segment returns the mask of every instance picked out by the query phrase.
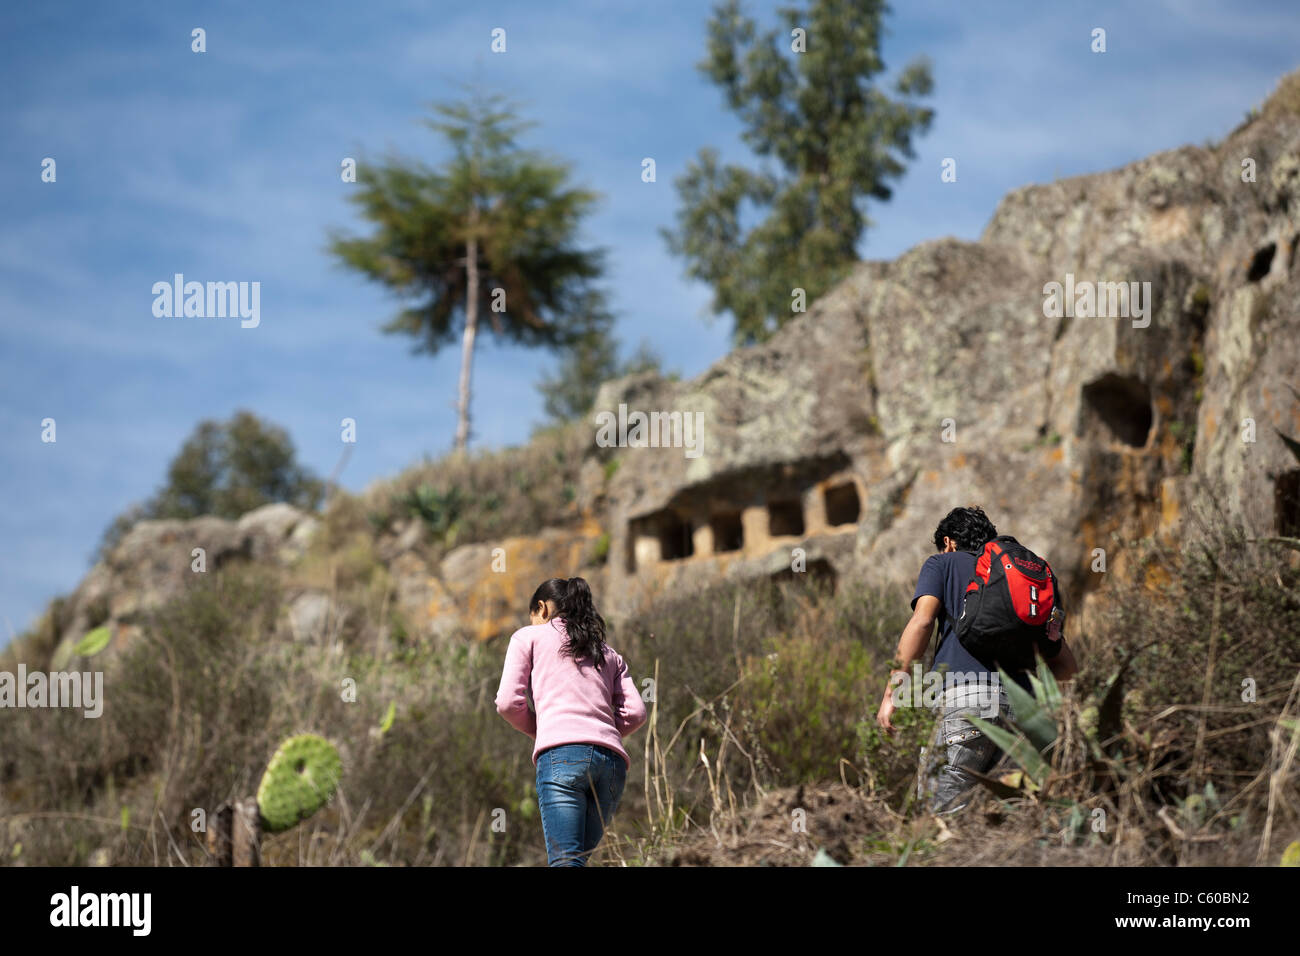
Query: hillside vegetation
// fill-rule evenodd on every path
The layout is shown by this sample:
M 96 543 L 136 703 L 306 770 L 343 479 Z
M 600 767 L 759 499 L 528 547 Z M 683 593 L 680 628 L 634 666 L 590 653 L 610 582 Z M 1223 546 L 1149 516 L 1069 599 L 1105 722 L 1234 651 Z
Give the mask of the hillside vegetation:
M 1208 521 L 1176 550 L 1142 541 L 1144 578 L 1110 582 L 1106 613 L 1087 621 L 1077 649 L 1083 671 L 1063 692 L 1049 776 L 1035 790 L 1020 773 L 955 817 L 937 819 L 914 805 L 916 751 L 931 727 L 928 711 L 911 712 L 896 740 L 881 739 L 872 720 L 898 633 L 907 617 L 909 593 L 841 583 L 835 591 L 800 582 L 714 585 L 653 604 L 615 630 L 610 640 L 628 659 L 638 683 L 653 679 L 651 721 L 627 742 L 634 761 L 622 807 L 597 860 L 630 865 L 753 863 L 807 865 L 818 857 L 844 863 L 1273 864 L 1300 834 L 1296 755 L 1300 710 L 1300 568 L 1285 542 L 1255 541 Z M 142 639 L 126 650 L 109 675 L 109 704 L 97 721 L 68 710 L 10 711 L 0 767 L 0 836 L 10 865 L 201 865 L 206 855 L 192 812 L 252 792 L 267 760 L 285 736 L 311 730 L 338 743 L 344 759 L 343 782 L 332 804 L 296 830 L 266 839 L 265 862 L 272 865 L 544 864 L 528 740 L 508 727 L 492 707 L 505 642 L 460 638 L 377 640 L 369 629 L 348 630 L 329 646 L 271 639 L 285 579 L 250 563 L 196 576 L 184 593 L 151 614 Z M 12 647 L 0 669 L 12 669 L 34 643 Z M 326 557 L 336 571 L 357 558 L 344 549 Z M 341 699 L 344 678 L 356 681 L 356 702 Z M 1246 680 L 1253 682 L 1254 701 L 1242 701 Z
M 265 841 L 266 863 L 281 865 L 537 864 L 544 861 L 529 743 L 493 710 L 507 634 L 526 620 L 526 596 L 551 574 L 586 576 L 651 707 L 649 725 L 628 740 L 634 761 L 622 807 L 597 859 L 620 864 L 1268 864 L 1300 859 L 1300 401 L 1293 378 L 1300 361 L 1300 72 L 1221 143 L 1168 151 L 1113 170 L 1015 190 L 1001 202 L 981 240 L 924 242 L 892 262 L 867 262 L 756 346 L 736 350 L 691 382 L 638 374 L 602 384 L 596 408 L 708 410 L 709 428 L 699 458 L 651 447 L 593 448 L 589 422 L 547 429 L 522 448 L 428 460 L 355 496 L 335 490 L 316 513 L 314 479 L 300 482 L 305 511 L 241 478 L 216 497 L 162 495 L 109 532 L 110 548 L 82 582 L 0 656 L 0 668 L 104 670 L 107 703 L 97 720 L 68 709 L 7 709 L 0 739 L 0 858 L 11 864 L 199 865 L 207 858 L 197 813 L 254 792 L 265 764 L 289 734 L 318 733 L 338 745 L 344 772 L 335 800 L 303 824 Z M 1013 753 L 962 813 L 938 819 L 915 805 L 917 757 L 934 715 L 916 708 L 893 739 L 881 739 L 873 719 L 936 520 L 957 504 L 982 504 L 1002 528 L 1050 558 L 1068 594 L 1066 632 L 1082 669 L 1066 687 L 1041 679 Z M 1152 289 L 1144 316 L 1046 317 L 1043 284 L 1077 276 L 1116 276 Z M 226 442 L 195 445 L 198 478 Z M 832 518 L 831 493 L 851 495 L 851 515 Z M 192 547 L 211 551 L 205 573 L 192 573 Z M 796 549 L 815 573 L 791 573 Z M 953 441 L 938 429 L 963 417 Z

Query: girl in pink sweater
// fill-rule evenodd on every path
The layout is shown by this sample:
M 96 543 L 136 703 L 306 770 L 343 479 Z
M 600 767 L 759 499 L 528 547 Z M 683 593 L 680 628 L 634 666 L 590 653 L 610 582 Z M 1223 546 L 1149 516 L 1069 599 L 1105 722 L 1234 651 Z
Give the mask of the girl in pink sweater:
M 569 579 L 550 578 L 537 589 L 529 604 L 531 625 L 517 630 L 510 639 L 496 701 L 497 711 L 517 729 L 535 739 L 532 758 L 536 768 L 536 785 L 549 866 L 584 866 L 619 805 L 631 762 L 621 740 L 644 724 L 648 713 L 622 657 L 605 643 L 605 622 L 594 606 L 588 583 L 581 577 Z

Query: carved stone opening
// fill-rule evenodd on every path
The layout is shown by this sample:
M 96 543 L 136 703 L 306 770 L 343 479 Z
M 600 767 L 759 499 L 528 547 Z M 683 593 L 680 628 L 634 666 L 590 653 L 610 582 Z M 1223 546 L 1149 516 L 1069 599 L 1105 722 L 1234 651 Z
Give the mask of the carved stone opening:
M 861 508 L 857 487 L 851 482 L 825 489 L 824 499 L 827 524 L 831 526 L 854 524 L 859 520 Z
M 834 590 L 837 586 L 838 576 L 832 565 L 826 559 L 818 558 L 807 562 L 805 570 L 797 572 L 788 567 L 771 575 L 771 580 L 775 583 L 786 583 L 793 582 L 819 588 Z
M 1136 378 L 1109 373 L 1083 387 L 1084 404 L 1090 430 L 1100 429 L 1111 437 L 1131 447 L 1141 448 L 1146 445 L 1153 423 L 1153 412 L 1149 388 Z
M 797 500 L 770 501 L 768 505 L 769 525 L 769 535 L 773 537 L 802 535 L 805 529 L 803 512 L 801 502 Z
M 639 567 L 653 564 L 659 561 L 677 560 L 691 556 L 694 552 L 691 524 L 672 508 L 663 510 L 632 520 L 629 530 L 629 548 L 627 558 L 627 570 L 632 573 Z
M 1276 252 L 1276 243 L 1269 243 L 1255 253 L 1248 271 L 1247 280 L 1251 282 L 1259 282 L 1269 274 Z
M 676 560 L 691 556 L 694 552 L 693 541 L 690 524 L 674 511 L 660 512 L 658 523 L 658 533 L 662 560 Z
M 1274 483 L 1275 519 L 1277 535 L 1287 537 L 1300 537 L 1300 469 L 1291 469 L 1277 476 Z
M 740 511 L 728 511 L 711 515 L 710 524 L 712 530 L 713 546 L 714 553 L 739 551 L 743 548 L 744 540 L 742 520 Z

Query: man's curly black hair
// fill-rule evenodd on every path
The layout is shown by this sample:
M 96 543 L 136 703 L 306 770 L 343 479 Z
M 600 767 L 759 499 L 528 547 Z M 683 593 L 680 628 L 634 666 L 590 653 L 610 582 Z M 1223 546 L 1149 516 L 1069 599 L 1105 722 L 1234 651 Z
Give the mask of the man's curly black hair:
M 974 552 L 979 552 L 987 542 L 997 537 L 997 530 L 980 507 L 963 508 L 959 507 L 952 510 L 941 521 L 937 527 L 934 536 L 934 543 L 937 551 L 943 551 L 943 540 L 945 536 L 954 540 L 959 550 Z

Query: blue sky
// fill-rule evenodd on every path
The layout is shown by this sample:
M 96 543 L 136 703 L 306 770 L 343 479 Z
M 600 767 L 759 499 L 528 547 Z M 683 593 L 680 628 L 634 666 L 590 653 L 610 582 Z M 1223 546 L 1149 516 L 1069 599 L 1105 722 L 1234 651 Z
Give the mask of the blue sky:
M 334 266 L 324 250 L 328 228 L 362 231 L 338 174 L 342 157 L 381 159 L 388 151 L 437 163 L 442 145 L 420 122 L 430 101 L 451 97 L 466 78 L 514 98 L 536 125 L 523 142 L 573 163 L 575 178 L 604 194 L 583 238 L 608 250 L 609 291 L 625 353 L 645 339 L 676 370 L 694 376 L 727 352 L 729 325 L 707 317 L 708 289 L 689 282 L 658 236 L 677 208 L 673 180 L 702 145 L 744 161 L 738 123 L 699 71 L 708 7 L 702 0 L 513 2 L 48 3 L 0 9 L 0 569 L 0 645 L 32 623 L 50 597 L 73 590 L 104 527 L 131 502 L 149 496 L 196 423 L 247 408 L 288 429 L 306 466 L 327 475 L 339 459 L 341 418 L 358 420 L 358 443 L 340 481 L 353 491 L 451 446 L 458 353 L 412 357 L 407 340 L 377 331 L 397 308 L 384 290 Z M 905 0 L 888 19 L 884 56 L 892 72 L 920 53 L 933 60 L 936 116 L 892 202 L 870 208 L 875 225 L 860 248 L 866 258 L 891 258 L 922 240 L 945 236 L 976 239 L 1003 193 L 1022 184 L 1115 167 L 1158 150 L 1223 136 L 1300 61 L 1300 9 L 1292 2 L 953 3 L 949 0 Z M 553 361 L 547 353 L 499 347 L 481 337 L 474 370 L 473 424 L 478 448 L 520 443 L 542 416 L 535 383 Z M 237 320 L 155 319 L 151 285 L 178 272 L 192 279 L 261 282 L 261 325 L 243 330 Z M 940 160 L 958 159 L 958 183 L 939 182 Z M 1107 53 L 1090 52 L 1090 31 L 1107 29 Z M 494 27 L 507 30 L 507 53 L 489 52 Z M 655 157 L 659 182 L 642 183 L 640 162 Z M 206 29 L 207 53 L 192 53 L 190 32 Z M 57 161 L 57 183 L 39 178 L 45 156 Z M 42 443 L 40 422 L 57 421 L 57 443 Z M 749 1 L 765 25 L 777 3 Z

